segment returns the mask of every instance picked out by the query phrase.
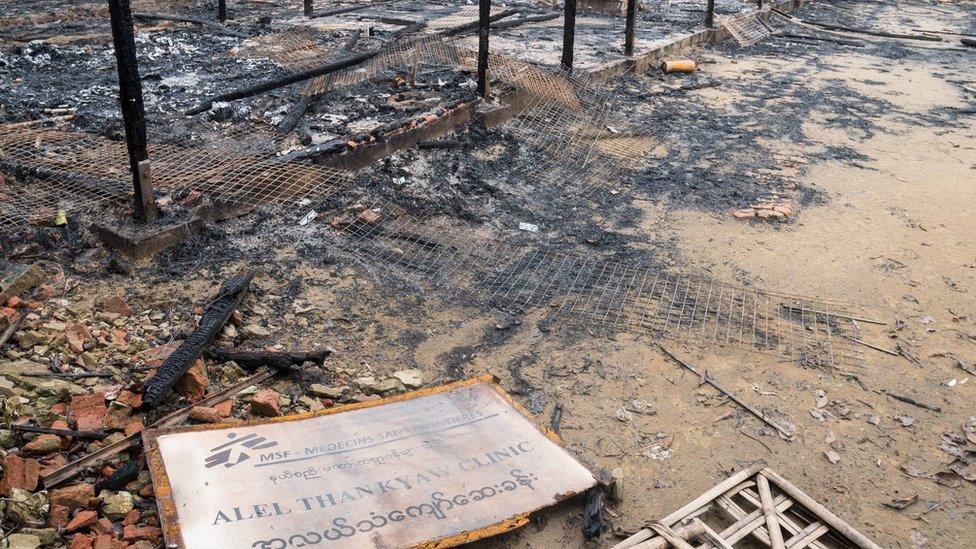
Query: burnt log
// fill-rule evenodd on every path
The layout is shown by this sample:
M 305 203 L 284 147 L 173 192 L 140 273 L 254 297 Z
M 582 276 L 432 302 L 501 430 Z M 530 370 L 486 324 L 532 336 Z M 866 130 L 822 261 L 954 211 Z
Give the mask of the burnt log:
M 95 484 L 94 489 L 97 496 L 102 490 L 116 491 L 124 490 L 126 486 L 137 479 L 141 468 L 139 460 L 132 460 L 116 470 L 106 479 Z
M 147 21 L 165 21 L 189 23 L 203 26 L 223 35 L 241 38 L 249 38 L 248 34 L 230 29 L 225 26 L 198 18 L 186 16 L 180 16 L 156 13 L 134 13 L 132 18 Z
M 236 275 L 226 282 L 202 316 L 198 326 L 173 353 L 168 356 L 154 375 L 146 381 L 144 386 L 142 408 L 148 410 L 157 407 L 172 388 L 200 356 L 203 351 L 213 340 L 242 300 L 255 273 L 251 271 L 246 273 Z
M 231 101 L 248 97 L 286 86 L 309 79 L 337 72 L 363 63 L 386 51 L 386 48 L 381 47 L 373 50 L 352 56 L 317 67 L 294 73 L 214 96 L 206 99 L 197 105 L 185 111 L 186 115 L 190 116 L 202 113 L 210 109 L 215 102 Z M 394 36 L 400 36 L 423 29 L 426 25 L 426 21 L 397 31 Z
M 67 429 L 49 428 L 35 425 L 14 423 L 9 426 L 12 431 L 46 434 L 51 434 L 64 437 L 92 440 L 102 440 L 108 437 L 109 433 L 98 431 L 82 431 Z
M 293 130 L 310 107 L 321 97 L 322 93 L 304 95 L 278 126 L 279 132 L 288 133 Z M 362 31 L 358 29 L 340 50 L 340 55 L 348 54 L 357 44 L 361 36 Z
M 333 350 L 329 348 L 319 349 L 309 352 L 244 351 L 222 348 L 215 348 L 208 351 L 208 356 L 222 362 L 234 362 L 243 369 L 247 371 L 252 371 L 266 366 L 276 370 L 290 370 L 294 366 L 309 362 L 321 363 L 332 354 Z

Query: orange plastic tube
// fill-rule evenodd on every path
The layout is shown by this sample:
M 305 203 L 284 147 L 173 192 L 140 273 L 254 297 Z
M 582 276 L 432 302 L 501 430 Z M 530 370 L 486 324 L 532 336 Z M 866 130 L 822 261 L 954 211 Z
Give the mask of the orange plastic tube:
M 697 67 L 695 60 L 685 59 L 681 59 L 679 60 L 665 61 L 661 63 L 661 70 L 666 73 L 681 72 L 686 73 L 690 73 L 695 71 Z

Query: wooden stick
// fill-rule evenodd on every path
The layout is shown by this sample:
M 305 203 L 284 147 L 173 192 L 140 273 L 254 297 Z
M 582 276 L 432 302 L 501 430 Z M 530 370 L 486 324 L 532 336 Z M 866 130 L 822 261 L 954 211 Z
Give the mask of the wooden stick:
M 732 475 L 700 496 L 658 521 L 662 524 L 672 526 L 695 511 L 708 504 L 717 496 L 723 494 L 731 488 L 754 475 L 766 465 L 760 461 Z M 624 549 L 635 546 L 651 537 L 654 533 L 649 528 L 645 528 L 615 545 L 612 549 Z
M 663 538 L 669 543 L 678 549 L 694 549 L 694 547 L 680 537 L 672 530 L 668 527 L 660 523 L 656 522 L 649 525 L 650 529 L 654 530 L 659 536 Z
M 772 549 L 785 549 L 782 533 L 777 515 L 768 481 L 760 472 L 756 477 L 761 502 L 761 506 L 764 515 Z
M 442 36 L 456 36 L 471 31 L 477 30 L 479 28 L 481 21 L 477 20 L 472 22 L 447 29 L 438 33 Z M 491 16 L 488 19 L 489 24 L 518 13 L 518 10 L 508 9 Z
M 769 545 L 770 540 L 764 528 L 765 520 L 762 510 L 758 508 L 748 513 L 726 495 L 720 495 L 715 501 L 717 505 L 736 521 L 730 526 L 721 532 L 721 536 L 729 543 L 733 545 L 750 534 L 762 544 Z M 781 513 L 793 506 L 793 501 L 781 495 L 774 499 L 775 508 Z M 704 545 L 698 549 L 703 549 L 708 546 Z
M 318 349 L 310 352 L 245 351 L 233 349 L 216 348 L 207 351 L 208 356 L 222 362 L 236 362 L 242 369 L 252 371 L 265 366 L 280 370 L 289 370 L 293 366 L 302 364 L 307 361 L 321 363 L 334 352 L 331 348 Z
M 373 2 L 359 5 L 335 8 L 316 13 L 310 16 L 310 18 L 321 18 L 361 10 L 372 7 L 376 7 L 389 2 Z
M 289 133 L 297 126 L 301 119 L 314 102 L 315 103 L 323 94 L 321 93 L 304 95 L 278 126 L 279 131 L 285 133 Z M 356 30 L 352 37 L 347 41 L 340 51 L 340 56 L 351 52 L 359 40 L 362 33 L 362 30 Z M 313 82 L 324 83 L 324 77 L 317 77 Z
M 59 436 L 93 440 L 101 440 L 108 437 L 108 433 L 96 431 L 82 431 L 66 429 L 58 429 L 26 424 L 19 424 L 13 423 L 9 428 L 14 431 L 57 435 Z
M 943 410 L 940 407 L 920 402 L 910 397 L 909 397 L 884 391 L 882 392 L 895 399 L 921 408 L 926 409 L 937 412 L 941 412 Z
M 846 537 L 857 546 L 866 549 L 880 549 L 880 546 L 873 542 L 827 509 L 821 504 L 810 497 L 777 473 L 769 468 L 764 468 L 761 472 L 764 477 L 777 486 L 780 490 L 815 514 L 821 521 Z
M 491 24 L 490 29 L 494 31 L 508 29 L 523 25 L 524 24 L 536 22 L 543 22 L 555 19 L 559 17 L 560 13 L 551 13 L 553 14 L 548 14 L 524 17 L 513 20 L 499 22 Z
M 842 336 L 842 337 L 851 341 L 875 350 L 894 356 L 900 356 L 900 353 L 893 351 L 871 344 L 859 339 L 853 337 L 847 336 Z
M 677 536 L 686 541 L 699 537 L 705 533 L 703 528 L 704 524 L 700 521 L 693 521 L 692 523 L 673 527 L 672 530 Z M 667 540 L 661 537 L 654 537 L 640 542 L 636 545 L 630 546 L 634 549 L 669 549 L 673 546 Z M 647 531 L 653 534 L 648 528 Z M 614 549 L 619 546 L 614 546 Z
M 21 325 L 25 322 L 26 318 L 26 314 L 21 314 L 19 318 L 14 322 L 9 325 L 0 336 L 0 347 L 7 343 L 8 340 L 19 330 Z
M 234 310 L 238 307 L 248 290 L 249 285 L 255 274 L 254 270 L 236 275 L 227 281 L 201 317 L 198 327 L 184 340 L 182 344 L 165 359 L 154 375 L 144 383 L 142 409 L 148 410 L 158 406 L 177 382 L 192 366 L 204 350 L 213 340 L 229 319 Z
M 887 325 L 886 322 L 870 319 L 845 315 L 838 313 L 808 309 L 802 307 L 790 305 L 784 303 L 780 305 L 787 309 L 801 312 L 807 312 L 851 320 L 880 325 Z
M 66 372 L 29 372 L 20 374 L 19 375 L 26 377 L 47 378 L 47 377 L 63 379 L 105 378 L 111 378 L 113 374 L 106 372 L 84 372 L 80 373 Z
M 798 523 L 784 513 L 785 509 L 781 509 L 777 508 L 779 515 L 779 519 L 781 526 L 791 534 L 795 535 L 803 530 Z M 761 507 L 761 503 L 759 493 L 747 488 L 740 493 L 741 497 L 753 505 L 757 506 L 757 509 Z M 828 549 L 821 542 L 813 541 L 811 545 L 817 549 Z M 787 497 L 791 507 L 795 503 Z M 785 495 L 776 496 L 777 501 Z M 785 544 L 789 547 L 789 541 Z M 768 545 L 768 536 L 766 541 Z
M 135 433 L 110 445 L 82 457 L 42 477 L 42 486 L 47 489 L 62 483 L 78 474 L 86 468 L 108 459 L 130 448 L 141 444 L 141 433 Z M 191 409 L 195 406 L 212 406 L 224 401 L 250 386 L 270 378 L 278 373 L 274 370 L 271 369 L 252 375 L 225 389 L 209 395 L 195 404 L 182 408 L 163 417 L 150 425 L 150 429 L 175 425 L 187 419 Z
M 787 14 L 773 7 L 772 11 L 782 16 L 799 21 L 806 24 L 811 25 L 830 30 L 855 33 L 881 37 L 904 39 L 939 42 L 943 41 L 941 38 L 932 36 L 892 33 L 867 29 L 848 27 L 806 20 Z
M 142 20 L 153 21 L 166 21 L 190 23 L 204 26 L 218 33 L 223 35 L 241 38 L 249 38 L 248 34 L 230 29 L 223 25 L 209 21 L 187 16 L 179 16 L 156 13 L 134 13 L 133 18 Z
M 805 528 L 786 541 L 786 547 L 789 549 L 802 549 L 810 545 L 823 535 L 830 531 L 829 527 L 818 522 L 813 522 Z
M 775 429 L 789 440 L 795 439 L 796 434 L 789 431 L 766 417 L 765 414 L 741 400 L 738 396 L 722 387 L 712 378 L 709 375 L 700 373 L 693 367 L 676 356 L 658 343 L 658 347 L 669 357 L 683 367 L 687 369 L 731 399 L 733 401 L 768 425 Z
M 248 97 L 319 76 L 323 76 L 358 65 L 367 61 L 386 51 L 385 46 L 373 50 L 305 70 L 255 84 L 210 97 L 193 107 L 183 112 L 187 115 L 192 116 L 209 110 L 215 102 L 231 101 Z M 425 21 L 403 29 L 394 34 L 401 35 L 417 31 L 425 27 L 427 23 Z
M 721 549 L 735 549 L 730 544 L 723 539 L 721 535 L 716 532 L 705 524 L 699 519 L 695 517 L 694 521 L 702 524 L 705 531 L 704 536 L 712 543 Z

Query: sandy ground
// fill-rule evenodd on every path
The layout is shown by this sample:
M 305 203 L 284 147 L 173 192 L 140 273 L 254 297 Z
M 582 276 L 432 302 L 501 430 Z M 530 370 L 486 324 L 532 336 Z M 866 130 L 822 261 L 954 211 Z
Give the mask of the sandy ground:
M 760 458 L 883 547 L 973 547 L 976 537 L 976 485 L 965 481 L 954 488 L 904 474 L 902 467 L 933 474 L 944 470 L 952 458 L 938 448 L 944 433 L 962 433 L 962 424 L 975 414 L 976 378 L 956 365 L 950 354 L 976 361 L 976 120 L 972 114 L 958 114 L 957 125 L 916 123 L 945 109 L 971 109 L 975 96 L 976 56 L 956 56 L 934 66 L 930 44 L 906 44 L 906 55 L 879 59 L 871 50 L 832 47 L 813 51 L 821 69 L 811 70 L 814 57 L 795 58 L 777 54 L 777 41 L 742 50 L 707 51 L 714 61 L 700 70 L 724 82 L 722 86 L 698 90 L 683 101 L 703 101 L 734 111 L 741 96 L 771 74 L 807 71 L 802 85 L 829 93 L 839 78 L 856 87 L 861 97 L 846 104 L 840 96 L 830 110 L 814 110 L 801 127 L 805 143 L 780 142 L 763 144 L 785 156 L 802 158 L 838 145 L 855 150 L 866 159 L 851 161 L 821 161 L 781 168 L 820 198 L 807 204 L 789 224 L 736 221 L 729 214 L 670 208 L 666 202 L 637 201 L 645 216 L 637 229 L 650 240 L 672 240 L 677 261 L 688 268 L 767 289 L 851 302 L 861 316 L 886 321 L 887 326 L 862 325 L 862 339 L 893 350 L 897 344 L 915 351 L 918 363 L 865 348 L 863 363 L 846 373 L 811 368 L 772 356 L 716 346 L 664 343 L 758 408 L 781 414 L 798 428 L 794 442 L 781 439 L 759 421 L 668 361 L 656 347 L 656 341 L 633 334 L 595 334 L 579 327 L 546 322 L 542 311 L 528 314 L 515 323 L 499 314 L 458 307 L 455 301 L 430 294 L 406 298 L 371 278 L 371 269 L 298 255 L 285 245 L 278 253 L 282 261 L 299 261 L 285 281 L 268 276 L 258 277 L 256 297 L 245 302 L 245 316 L 258 305 L 266 310 L 294 303 L 313 309 L 309 329 L 282 323 L 279 341 L 285 348 L 331 343 L 339 352 L 330 365 L 370 368 L 383 374 L 409 366 L 420 367 L 431 381 L 493 373 L 524 402 L 533 391 L 540 391 L 547 404 L 537 418 L 547 424 L 556 403 L 563 405 L 562 434 L 567 448 L 603 468 L 624 470 L 623 501 L 611 504 L 607 515 L 617 531 L 632 531 L 686 503 L 732 472 Z M 606 534 L 599 542 L 582 541 L 582 503 L 570 502 L 542 514 L 525 528 L 478 544 L 485 547 L 611 546 L 616 538 Z M 126 293 L 137 304 L 163 308 L 212 291 L 215 272 L 190 271 L 185 278 L 161 278 Z M 845 131 L 836 123 L 838 102 L 857 117 L 864 96 L 895 107 L 871 119 L 883 132 Z M 649 400 L 656 412 L 623 422 L 613 416 L 631 398 Z M 117 290 L 124 277 L 93 281 L 84 291 L 92 297 Z M 893 400 L 884 391 L 902 394 L 941 408 L 938 413 Z M 830 402 L 824 422 L 811 414 L 821 389 Z M 918 502 L 902 511 L 887 507 L 889 501 L 918 495 Z M 911 14 L 922 25 L 933 13 L 913 7 Z M 282 392 L 295 392 L 295 383 L 282 381 L 275 384 Z M 776 98 L 769 98 L 768 117 L 776 117 Z M 824 452 L 836 450 L 841 460 L 831 464 Z M 755 144 L 741 139 L 741 154 Z

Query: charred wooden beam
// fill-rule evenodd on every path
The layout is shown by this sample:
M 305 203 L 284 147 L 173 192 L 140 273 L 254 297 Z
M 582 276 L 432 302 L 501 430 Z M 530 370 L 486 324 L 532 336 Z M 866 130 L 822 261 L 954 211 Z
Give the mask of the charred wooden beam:
M 521 17 L 517 19 L 492 23 L 489 28 L 496 31 L 513 28 L 522 25 L 535 22 L 543 22 L 555 19 L 559 17 L 560 13 L 549 13 L 549 14 Z
M 576 0 L 565 0 L 564 11 L 563 45 L 561 63 L 562 68 L 567 71 L 572 71 L 574 54 L 575 29 L 576 19 Z
M 152 21 L 163 21 L 182 22 L 196 24 L 206 27 L 220 34 L 234 37 L 245 38 L 249 38 L 248 34 L 230 29 L 225 26 L 198 18 L 186 16 L 182 16 L 154 13 L 135 13 L 132 17 L 139 20 Z
M 117 491 L 124 490 L 126 486 L 137 479 L 141 468 L 139 460 L 132 460 L 116 470 L 106 479 L 95 484 L 94 488 L 97 496 L 102 490 Z
M 321 93 L 304 95 L 279 125 L 278 128 L 281 132 L 286 133 L 290 132 L 295 128 L 309 108 L 321 97 Z M 358 42 L 362 34 L 362 30 L 356 30 L 353 35 L 340 50 L 340 56 L 351 52 Z
M 488 73 L 489 33 L 490 22 L 491 0 L 479 0 L 479 44 L 478 57 L 477 80 L 477 93 L 482 97 L 487 98 L 489 93 L 488 88 Z
M 119 79 L 119 95 L 134 191 L 134 208 L 136 220 L 151 221 L 158 217 L 151 186 L 140 175 L 139 163 L 148 159 L 145 116 L 141 84 L 137 64 L 132 15 L 129 0 L 108 0 L 111 25 Z
M 475 30 L 480 28 L 481 22 L 479 16 L 479 20 L 450 28 L 440 32 L 440 36 L 458 36 Z M 500 20 L 511 16 L 519 12 L 518 10 L 512 9 L 508 9 L 491 16 L 488 19 L 490 24 Z
M 207 98 L 199 104 L 185 111 L 185 115 L 195 115 L 209 110 L 214 102 L 231 101 L 248 97 L 319 76 L 323 76 L 329 74 L 358 65 L 375 57 L 387 50 L 384 48 L 379 48 L 352 56 L 317 67 L 294 73 Z M 399 36 L 421 30 L 428 23 L 424 22 L 402 29 L 394 34 Z
M 714 28 L 714 10 L 715 0 L 707 0 L 706 8 L 705 21 L 705 26 L 709 28 Z
M 359 5 L 335 8 L 310 15 L 311 18 L 319 18 L 351 12 L 357 11 L 372 7 L 375 7 L 387 2 L 375 2 L 371 3 L 367 3 Z
M 624 48 L 626 57 L 634 56 L 634 46 L 636 23 L 636 15 L 637 9 L 636 0 L 627 0 L 627 8 L 625 34 L 625 44 Z M 715 0 L 709 0 L 710 4 Z
M 224 362 L 234 362 L 246 371 L 252 371 L 266 366 L 276 370 L 290 370 L 292 366 L 300 365 L 306 362 L 320 363 L 333 354 L 333 350 L 329 348 L 319 349 L 309 352 L 244 351 L 221 348 L 215 348 L 208 351 L 208 356 L 216 360 Z
M 51 434 L 64 437 L 70 437 L 79 439 L 96 440 L 101 440 L 106 438 L 110 435 L 106 432 L 96 431 L 82 431 L 66 429 L 49 428 L 35 425 L 23 424 L 15 424 L 10 425 L 11 431 L 47 434 Z
M 225 284 L 202 316 L 198 326 L 173 353 L 169 355 L 154 375 L 145 382 L 143 394 L 143 409 L 152 409 L 159 405 L 181 376 L 185 374 L 226 323 L 243 298 L 254 275 L 254 271 L 236 275 Z

